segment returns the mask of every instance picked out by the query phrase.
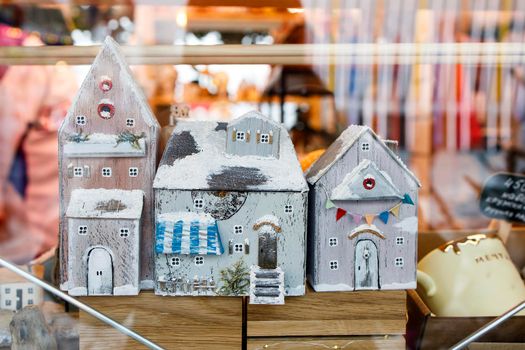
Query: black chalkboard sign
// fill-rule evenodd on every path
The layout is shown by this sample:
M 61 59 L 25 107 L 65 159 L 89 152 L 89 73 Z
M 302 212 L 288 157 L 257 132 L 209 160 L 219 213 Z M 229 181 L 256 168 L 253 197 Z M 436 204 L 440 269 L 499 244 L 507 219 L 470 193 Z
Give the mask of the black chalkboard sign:
M 499 173 L 488 178 L 482 190 L 480 201 L 480 209 L 483 214 L 489 217 L 508 221 L 525 222 L 525 176 L 516 175 L 505 173 Z

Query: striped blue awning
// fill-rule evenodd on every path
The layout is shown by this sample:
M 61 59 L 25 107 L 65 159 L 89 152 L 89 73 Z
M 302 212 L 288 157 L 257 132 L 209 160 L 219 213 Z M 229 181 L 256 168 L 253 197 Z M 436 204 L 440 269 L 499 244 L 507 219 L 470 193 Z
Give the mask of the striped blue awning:
M 220 238 L 216 221 L 208 214 L 201 214 L 185 212 L 175 212 L 162 214 L 158 216 L 156 226 L 156 253 L 173 254 L 212 255 L 220 255 L 224 252 Z

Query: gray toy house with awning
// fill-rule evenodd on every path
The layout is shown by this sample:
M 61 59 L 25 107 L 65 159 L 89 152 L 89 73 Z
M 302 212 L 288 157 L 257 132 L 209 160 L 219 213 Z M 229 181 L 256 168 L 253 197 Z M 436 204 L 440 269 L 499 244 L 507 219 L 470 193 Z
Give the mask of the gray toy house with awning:
M 224 295 L 228 296 L 249 295 L 252 303 L 281 304 L 286 296 L 304 295 L 305 289 L 305 238 L 308 188 L 286 129 L 257 112 L 251 112 L 229 123 L 179 120 L 164 153 L 154 181 L 156 240 L 155 253 L 156 295 Z
M 417 238 L 418 229 L 417 199 L 420 183 L 396 153 L 397 143 L 380 139 L 369 127 L 351 125 L 341 135 L 305 173 L 310 186 L 308 226 L 308 279 L 315 291 L 335 291 L 391 289 L 412 289 L 416 287 Z

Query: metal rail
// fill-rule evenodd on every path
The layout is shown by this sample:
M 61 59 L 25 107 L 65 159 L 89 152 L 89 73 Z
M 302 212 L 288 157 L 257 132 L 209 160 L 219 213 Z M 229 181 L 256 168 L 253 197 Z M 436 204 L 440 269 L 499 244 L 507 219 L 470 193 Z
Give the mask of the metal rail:
M 39 279 L 11 263 L 0 257 L 0 265 L 41 287 L 47 291 L 63 299 L 67 302 L 77 307 L 81 310 L 87 313 L 105 323 L 111 326 L 125 335 L 130 337 L 149 348 L 156 350 L 163 350 L 163 348 L 110 318 L 85 304 L 59 290 L 51 285 Z
M 469 345 L 472 342 L 476 340 L 485 334 L 489 332 L 519 312 L 525 309 L 525 301 L 523 301 L 500 316 L 496 318 L 468 336 L 464 339 L 456 344 L 450 349 L 457 350 L 462 349 Z

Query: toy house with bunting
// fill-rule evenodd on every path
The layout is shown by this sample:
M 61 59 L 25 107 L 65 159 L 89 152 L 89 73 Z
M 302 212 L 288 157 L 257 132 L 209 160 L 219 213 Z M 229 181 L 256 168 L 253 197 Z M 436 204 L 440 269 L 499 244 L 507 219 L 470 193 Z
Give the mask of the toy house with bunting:
M 283 304 L 285 296 L 303 295 L 305 291 L 305 254 L 307 197 L 308 187 L 303 175 L 290 138 L 285 128 L 257 112 L 250 112 L 228 123 L 205 121 L 179 120 L 163 154 L 154 182 L 156 223 L 156 295 L 234 296 L 249 295 L 251 303 L 268 304 Z
M 317 161 L 305 173 L 310 187 L 309 204 L 307 276 L 315 291 L 338 291 L 416 288 L 416 265 L 418 224 L 417 211 L 417 200 L 420 183 L 396 153 L 397 142 L 381 140 L 369 127 L 353 125 L 348 127 Z
M 142 91 L 135 81 L 116 42 L 108 37 L 92 65 L 59 131 L 60 209 L 60 256 L 61 288 L 76 296 L 87 295 L 137 295 L 141 288 L 153 289 L 153 179 L 155 174 L 157 146 L 160 127 L 152 112 Z

